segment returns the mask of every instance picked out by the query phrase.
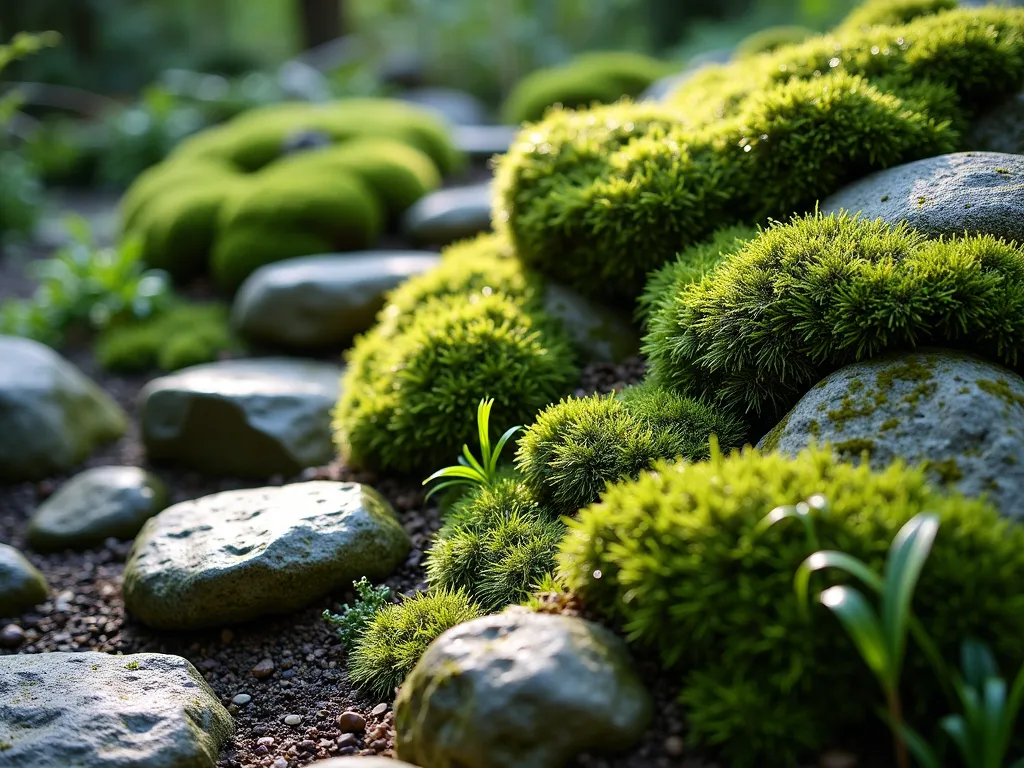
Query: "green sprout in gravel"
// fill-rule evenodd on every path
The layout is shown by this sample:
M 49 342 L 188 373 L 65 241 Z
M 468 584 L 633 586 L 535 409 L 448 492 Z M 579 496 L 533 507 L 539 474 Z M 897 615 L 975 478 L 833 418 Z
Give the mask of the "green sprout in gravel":
M 323 618 L 337 628 L 337 634 L 345 650 L 351 650 L 375 614 L 388 604 L 391 593 L 391 589 L 384 585 L 374 587 L 364 576 L 352 584 L 357 596 L 352 605 L 346 605 L 340 614 L 334 614 L 327 610 L 323 611 Z
M 462 454 L 458 460 L 458 465 L 446 467 L 434 473 L 422 482 L 424 486 L 437 479 L 447 479 L 434 487 L 426 495 L 427 500 L 434 494 L 444 489 L 462 485 L 492 487 L 498 476 L 498 464 L 501 453 L 510 438 L 523 427 L 517 426 L 510 427 L 492 448 L 489 424 L 491 410 L 495 400 L 484 398 L 479 401 L 477 412 L 477 423 L 481 454 L 479 462 L 474 456 L 468 445 L 464 444 Z

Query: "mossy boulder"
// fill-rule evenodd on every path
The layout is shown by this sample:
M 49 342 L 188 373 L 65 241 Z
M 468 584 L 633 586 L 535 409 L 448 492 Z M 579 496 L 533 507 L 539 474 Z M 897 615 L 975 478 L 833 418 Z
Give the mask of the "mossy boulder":
M 958 490 L 968 496 L 986 496 L 1005 516 L 1024 517 L 1024 379 L 1014 372 L 963 353 L 944 351 L 924 351 L 916 353 L 892 356 L 848 366 L 828 376 L 808 392 L 775 429 L 761 440 L 759 448 L 795 455 L 812 443 L 829 443 L 837 453 L 855 462 L 866 456 L 872 467 L 880 470 L 899 458 L 913 464 L 923 464 L 932 482 Z
M 352 483 L 310 482 L 276 487 L 229 491 L 174 505 L 148 521 L 136 540 L 125 567 L 123 589 L 126 609 L 143 623 L 162 629 L 192 629 L 247 621 L 257 617 L 291 612 L 334 590 L 346 588 L 363 575 L 376 582 L 385 578 L 404 561 L 410 542 L 389 503 L 372 488 Z
M 0 474 L 0 481 L 13 482 L 39 479 L 69 470 L 92 453 L 98 446 L 121 437 L 127 426 L 127 416 L 112 398 L 52 349 L 29 339 L 0 336 Z
M 839 191 L 822 202 L 821 209 L 826 214 L 843 210 L 872 219 L 880 218 L 893 224 L 904 222 L 931 237 L 983 234 L 1024 243 L 1024 156 L 989 152 L 964 152 L 920 160 L 873 174 Z
M 582 752 L 605 754 L 630 748 L 641 738 L 652 714 L 652 701 L 634 669 L 622 641 L 605 628 L 582 619 L 534 613 L 521 609 L 475 620 L 450 629 L 433 642 L 403 685 L 395 704 L 396 750 L 399 757 L 420 765 L 459 765 L 468 768 L 558 768 Z
M 9 545 L 0 543 L 0 616 L 14 617 L 46 600 L 48 589 L 45 578 L 25 557 L 20 551 Z
M 3 765 L 13 768 L 35 768 L 43 766 L 89 766 L 93 768 L 136 768 L 140 766 L 212 768 L 235 729 L 232 718 L 198 670 L 186 659 L 171 655 L 151 653 L 116 655 L 93 652 L 57 652 L 1 656 L 0 661 L 0 742 Z
M 28 541 L 32 548 L 41 552 L 59 551 L 64 549 L 85 550 L 103 543 L 108 538 L 131 540 L 146 521 L 165 507 L 168 500 L 167 488 L 158 477 L 137 467 L 111 466 L 90 469 L 80 473 L 63 485 L 37 508 L 29 522 Z

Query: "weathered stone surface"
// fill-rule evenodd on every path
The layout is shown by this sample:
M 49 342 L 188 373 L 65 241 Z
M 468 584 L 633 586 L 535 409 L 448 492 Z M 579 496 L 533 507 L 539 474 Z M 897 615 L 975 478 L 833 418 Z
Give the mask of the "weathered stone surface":
M 848 366 L 828 376 L 805 395 L 780 424 L 761 440 L 758 447 L 794 455 L 812 442 L 829 443 L 839 452 L 857 460 L 866 450 L 872 467 L 881 469 L 900 457 L 913 464 L 926 463 L 934 480 L 955 488 L 968 496 L 986 495 L 1005 516 L 1024 517 L 1024 380 L 1014 372 L 963 353 L 940 350 L 927 350 Z
M 618 362 L 639 353 L 640 339 L 636 329 L 630 321 L 629 317 L 613 309 L 594 302 L 563 286 L 548 282 L 545 294 L 545 310 L 553 317 L 560 319 L 576 345 L 589 360 L 597 362 Z
M 40 603 L 44 602 L 47 596 L 48 590 L 45 578 L 24 556 L 20 551 L 9 545 L 0 543 L 0 617 L 14 617 Z
M 404 91 L 396 95 L 398 99 L 413 103 L 432 111 L 452 125 L 476 125 L 488 123 L 487 109 L 477 98 L 467 92 L 445 87 L 420 87 Z
M 0 656 L 0 764 L 12 768 L 68 768 L 73 765 L 95 768 L 215 768 L 220 748 L 234 731 L 231 717 L 196 669 L 184 658 L 162 654 L 139 654 L 119 656 L 93 652 L 55 653 Z
M 42 478 L 68 470 L 88 456 L 99 445 L 121 437 L 126 427 L 126 415 L 113 400 L 74 366 L 48 347 L 32 340 L 0 335 L 0 483 Z
M 97 546 L 110 537 L 125 540 L 133 538 L 146 521 L 167 506 L 167 492 L 163 482 L 156 476 L 137 467 L 109 466 L 86 470 L 68 481 L 38 507 L 29 522 L 28 539 L 31 548 L 41 552 L 59 551 L 67 548 L 81 550 Z
M 474 160 L 487 160 L 494 155 L 506 153 L 511 145 L 518 130 L 517 126 L 499 125 L 466 125 L 453 128 L 453 139 L 456 147 Z
M 622 642 L 605 628 L 580 619 L 532 612 L 520 609 L 467 622 L 443 633 L 429 648 L 404 683 L 395 704 L 397 756 L 420 766 L 460 766 L 464 768 L 559 768 L 582 750 L 601 754 L 630 747 L 643 734 L 652 710 L 651 698 L 637 676 Z
M 1019 154 L 1024 153 L 1024 93 L 1021 93 L 977 118 L 971 127 L 966 140 L 966 146 L 970 149 L 1004 153 Z
M 252 341 L 299 350 L 347 346 L 356 334 L 364 332 L 373 325 L 377 312 L 384 306 L 384 294 L 411 277 L 422 273 L 440 263 L 437 254 L 423 251 L 381 251 L 346 254 L 309 256 L 273 263 L 260 268 L 245 281 L 235 298 L 232 313 L 232 322 L 241 334 Z
M 403 229 L 408 236 L 420 245 L 442 246 L 490 230 L 491 226 L 490 216 L 492 199 L 490 185 L 486 183 L 470 186 L 445 189 L 428 194 L 407 210 L 403 218 Z
M 824 214 L 844 210 L 854 213 L 859 212 L 868 219 L 881 218 L 892 223 L 905 221 L 915 228 L 930 235 L 961 235 L 965 232 L 995 235 L 1009 240 L 1024 241 L 1024 156 L 989 152 L 964 152 L 925 159 L 878 172 L 850 185 L 821 203 Z
M 341 368 L 332 364 L 285 358 L 265 358 L 246 360 L 230 360 L 196 366 L 153 380 L 140 393 L 142 436 L 151 459 L 171 459 L 209 474 L 264 477 L 279 473 L 292 475 L 307 467 L 326 463 L 334 454 L 329 415 L 338 398 Z
M 384 579 L 405 560 L 410 541 L 387 501 L 371 487 L 354 483 L 316 482 L 225 492 L 174 505 L 148 521 L 136 539 L 124 571 L 123 595 L 127 610 L 144 623 L 160 628 L 185 629 L 242 622 L 264 615 L 289 613 L 336 589 L 347 587 L 363 575 L 372 580 Z

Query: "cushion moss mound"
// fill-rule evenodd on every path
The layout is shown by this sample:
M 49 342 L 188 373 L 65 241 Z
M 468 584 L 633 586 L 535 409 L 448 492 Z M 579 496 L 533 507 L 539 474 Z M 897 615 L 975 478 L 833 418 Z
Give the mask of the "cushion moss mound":
M 801 217 L 766 230 L 703 279 L 671 294 L 656 312 L 645 345 L 653 376 L 676 391 L 771 421 L 786 413 L 810 387 L 836 369 L 890 350 L 929 346 L 963 348 L 1017 370 L 1024 364 L 1024 249 L 989 236 L 973 236 L 933 241 L 906 227 L 832 214 Z
M 634 645 L 657 652 L 666 668 L 677 674 L 693 743 L 721 750 L 731 766 L 790 766 L 844 740 L 860 745 L 885 737 L 874 714 L 882 699 L 878 686 L 835 617 L 818 605 L 809 622 L 802 617 L 793 588 L 794 573 L 811 551 L 803 527 L 787 521 L 762 531 L 757 526 L 771 509 L 823 493 L 831 511 L 814 517 L 820 548 L 850 553 L 881 572 L 889 544 L 901 526 L 919 512 L 936 512 L 942 524 L 913 601 L 914 610 L 949 662 L 955 663 L 962 639 L 973 635 L 991 644 L 1005 670 L 1018 670 L 1024 658 L 1019 640 L 1024 627 L 1024 529 L 1004 521 L 984 502 L 941 493 L 927 485 L 923 471 L 896 464 L 881 472 L 845 464 L 827 452 L 805 451 L 793 459 L 750 451 L 697 464 L 660 464 L 637 480 L 610 487 L 600 503 L 584 509 L 560 548 L 560 574 L 587 606 L 623 628 Z M 949 710 L 931 669 L 911 642 L 903 677 L 906 714 L 911 723 L 928 728 Z M 820 589 L 843 578 L 837 571 L 814 583 Z
M 553 111 L 542 122 L 526 127 L 499 165 L 496 183 L 495 226 L 506 229 L 524 263 L 588 295 L 631 303 L 639 294 L 645 274 L 725 225 L 759 222 L 812 208 L 817 200 L 866 173 L 960 148 L 963 129 L 979 109 L 999 103 L 1024 86 L 1024 9 L 963 9 L 922 16 L 898 25 L 848 29 L 695 73 L 665 105 L 619 104 L 577 112 Z
M 360 339 L 352 350 L 335 416 L 336 442 L 343 456 L 353 464 L 400 472 L 428 472 L 447 457 L 454 458 L 476 432 L 472 417 L 481 396 L 495 398 L 493 423 L 514 425 L 530 420 L 538 410 L 564 393 L 575 381 L 578 373 L 567 336 L 545 319 L 503 295 L 494 293 L 433 300 L 416 312 L 405 329 L 390 334 L 385 326 Z
M 562 66 L 537 70 L 523 78 L 511 92 L 502 108 L 503 121 L 511 124 L 539 120 L 549 108 L 557 104 L 568 108 L 585 107 L 597 103 L 612 103 L 623 97 L 637 97 L 655 81 L 673 71 L 673 66 L 641 54 L 624 51 L 594 52 L 578 56 Z

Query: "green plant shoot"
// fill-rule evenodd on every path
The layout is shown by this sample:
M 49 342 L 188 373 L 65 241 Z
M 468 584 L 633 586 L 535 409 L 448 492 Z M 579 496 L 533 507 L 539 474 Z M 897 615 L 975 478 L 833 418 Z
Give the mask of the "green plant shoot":
M 480 460 L 476 459 L 468 445 L 464 444 L 462 454 L 458 460 L 458 465 L 446 467 L 437 471 L 423 481 L 424 486 L 437 479 L 447 479 L 429 490 L 426 496 L 427 499 L 440 490 L 461 485 L 477 485 L 492 486 L 497 476 L 497 467 L 501 452 L 511 437 L 523 427 L 519 426 L 510 427 L 492 448 L 489 421 L 494 399 L 482 398 L 478 405 L 477 412 L 477 422 L 481 456 Z

